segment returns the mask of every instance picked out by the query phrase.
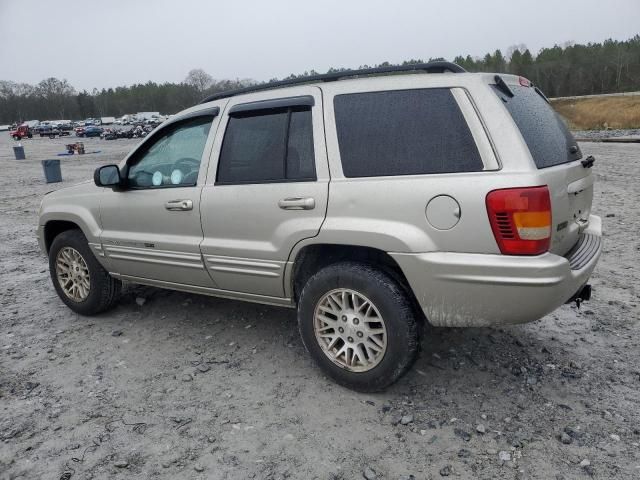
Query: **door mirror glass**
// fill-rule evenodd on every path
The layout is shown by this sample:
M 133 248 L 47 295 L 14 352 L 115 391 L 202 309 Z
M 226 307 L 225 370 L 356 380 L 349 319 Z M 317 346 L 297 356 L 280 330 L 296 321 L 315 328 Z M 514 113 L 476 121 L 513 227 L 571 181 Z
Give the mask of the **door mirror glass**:
M 100 167 L 95 170 L 94 177 L 94 181 L 97 186 L 104 187 L 116 187 L 121 184 L 121 180 L 119 167 L 116 165 L 106 165 Z

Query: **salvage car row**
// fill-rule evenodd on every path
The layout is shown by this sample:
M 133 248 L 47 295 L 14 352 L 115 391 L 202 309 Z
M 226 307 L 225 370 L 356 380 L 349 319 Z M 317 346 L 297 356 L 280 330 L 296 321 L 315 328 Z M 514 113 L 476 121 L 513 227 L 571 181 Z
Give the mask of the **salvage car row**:
M 143 112 L 135 115 L 126 115 L 117 119 L 113 117 L 89 118 L 85 120 L 73 121 L 66 120 L 44 121 L 40 122 L 36 120 L 26 121 L 20 124 L 4 125 L 2 130 L 8 130 L 11 137 L 17 141 L 27 138 L 31 138 L 35 135 L 52 138 L 69 135 L 73 132 L 80 137 L 104 137 L 108 139 L 144 137 L 149 132 L 170 117 L 161 115 L 157 112 Z M 111 134 L 112 128 L 103 129 L 102 125 L 130 125 L 129 131 L 125 134 Z
M 108 140 L 112 140 L 120 138 L 140 138 L 144 137 L 156 127 L 160 124 L 155 122 L 144 125 L 139 124 L 126 129 L 120 128 L 105 128 L 95 125 L 88 125 L 84 126 L 80 125 L 73 127 L 72 124 L 57 125 L 53 125 L 47 122 L 43 122 L 39 126 L 32 128 L 26 124 L 21 125 L 10 131 L 9 134 L 14 140 L 19 141 L 26 138 L 31 138 L 35 135 L 52 138 L 65 136 L 69 136 L 72 132 L 78 137 L 100 137 Z

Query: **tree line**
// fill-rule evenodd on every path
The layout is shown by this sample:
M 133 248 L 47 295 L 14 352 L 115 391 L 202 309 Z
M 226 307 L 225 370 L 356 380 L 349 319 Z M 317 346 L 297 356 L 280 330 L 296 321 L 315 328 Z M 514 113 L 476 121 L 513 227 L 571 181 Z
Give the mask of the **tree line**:
M 35 85 L 0 80 L 0 124 L 33 119 L 77 119 L 106 116 L 116 116 L 143 111 L 158 111 L 164 114 L 175 113 L 196 103 L 206 95 L 259 83 L 251 80 L 215 80 L 212 76 L 200 69 L 193 69 L 181 83 L 160 83 L 152 82 L 91 91 L 78 91 L 64 79 L 48 78 Z M 628 40 L 621 41 L 609 39 L 601 43 L 555 45 L 550 48 L 544 48 L 534 55 L 523 45 L 510 47 L 504 54 L 500 49 L 479 58 L 457 56 L 452 60 L 471 72 L 482 71 L 522 75 L 535 83 L 550 97 L 596 94 L 640 90 L 640 34 Z M 293 74 L 286 78 L 297 78 L 317 74 L 314 70 L 297 75 Z M 401 64 L 423 63 L 422 59 L 410 59 Z M 330 68 L 329 72 L 343 71 L 347 68 Z M 385 62 L 377 66 L 388 66 L 393 64 Z M 445 59 L 432 57 L 429 61 Z M 367 64 L 357 68 L 367 68 Z

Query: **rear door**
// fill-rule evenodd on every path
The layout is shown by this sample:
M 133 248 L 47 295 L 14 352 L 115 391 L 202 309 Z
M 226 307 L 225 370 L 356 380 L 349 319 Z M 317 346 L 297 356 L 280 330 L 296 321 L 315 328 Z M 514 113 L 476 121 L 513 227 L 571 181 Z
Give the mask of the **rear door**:
M 575 139 L 561 118 L 555 111 L 540 91 L 523 78 L 516 84 L 511 76 L 506 86 L 491 85 L 494 91 L 502 101 L 518 128 L 530 152 L 536 167 L 549 186 L 552 204 L 552 239 L 550 251 L 559 254 L 564 254 L 575 245 L 581 232 L 588 226 L 593 196 L 593 178 L 592 169 L 587 162 L 582 162 L 583 155 Z
M 231 99 L 221 120 L 220 131 L 214 145 L 207 181 L 201 196 L 201 214 L 204 237 L 201 247 L 207 268 L 219 289 L 275 297 L 284 297 L 283 275 L 288 257 L 296 243 L 318 234 L 326 213 L 329 179 L 324 141 L 321 94 L 317 87 L 299 87 L 277 92 L 265 92 Z
M 219 289 L 276 297 L 284 296 L 283 276 L 288 256 L 297 242 L 318 234 L 326 213 L 329 182 L 322 115 L 322 97 L 317 87 L 298 87 L 284 91 L 260 93 L 231 99 L 221 120 L 220 133 L 215 142 L 206 184 L 202 192 L 201 214 L 204 237 L 201 248 L 208 270 Z

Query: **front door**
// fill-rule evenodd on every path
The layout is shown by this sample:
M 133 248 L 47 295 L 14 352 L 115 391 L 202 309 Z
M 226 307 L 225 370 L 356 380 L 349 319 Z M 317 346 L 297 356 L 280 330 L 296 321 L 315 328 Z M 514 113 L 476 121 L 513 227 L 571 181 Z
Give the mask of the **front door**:
M 207 267 L 219 289 L 274 297 L 284 297 L 283 275 L 289 254 L 298 241 L 317 235 L 326 214 L 329 178 L 324 137 L 321 94 L 317 87 L 299 87 L 280 94 L 281 99 L 273 92 L 258 93 L 238 99 L 231 99 L 221 120 L 219 135 L 214 146 L 207 181 L 202 193 L 202 220 L 204 239 L 201 248 Z
M 200 220 L 200 196 L 206 169 L 206 153 L 210 148 L 215 129 L 215 114 L 208 113 L 173 122 L 159 130 L 133 153 L 122 170 L 127 179 L 127 188 L 121 191 L 108 191 L 102 198 L 100 209 L 103 230 L 101 240 L 110 271 L 132 277 L 156 280 L 177 284 L 213 287 L 213 283 L 204 266 L 199 248 L 203 236 Z

